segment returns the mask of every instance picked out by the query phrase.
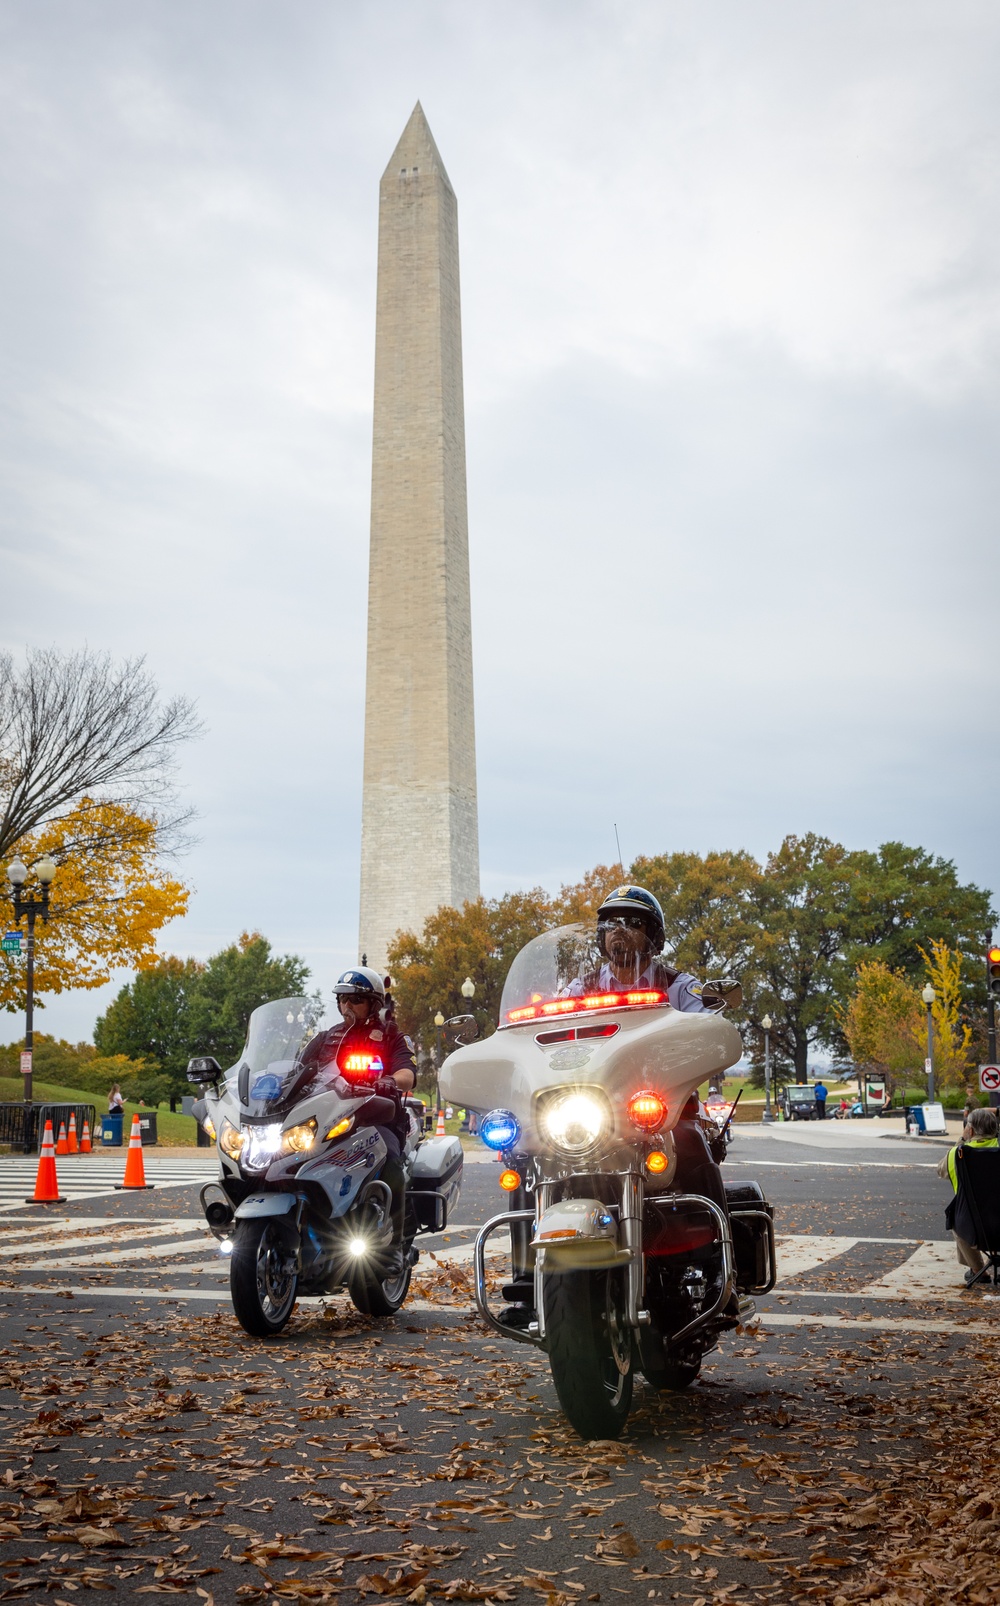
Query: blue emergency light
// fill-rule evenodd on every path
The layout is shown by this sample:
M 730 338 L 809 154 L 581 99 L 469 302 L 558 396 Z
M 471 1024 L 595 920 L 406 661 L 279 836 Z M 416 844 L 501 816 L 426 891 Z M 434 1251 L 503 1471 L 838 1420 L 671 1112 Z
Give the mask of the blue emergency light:
M 512 1112 L 504 1110 L 494 1110 L 483 1117 L 480 1123 L 479 1134 L 485 1144 L 494 1151 L 501 1151 L 513 1147 L 517 1142 L 521 1134 L 519 1123 Z

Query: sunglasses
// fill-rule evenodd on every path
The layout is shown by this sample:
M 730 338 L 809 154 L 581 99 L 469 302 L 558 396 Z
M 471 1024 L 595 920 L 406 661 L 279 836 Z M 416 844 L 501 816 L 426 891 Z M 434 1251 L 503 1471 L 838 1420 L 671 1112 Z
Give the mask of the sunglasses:
M 338 1003 L 342 1006 L 345 1004 L 358 1005 L 370 1003 L 369 995 L 363 994 L 338 995 Z
M 616 914 L 618 915 L 603 916 L 598 920 L 599 927 L 604 928 L 619 925 L 629 930 L 637 931 L 646 929 L 646 917 L 638 915 Z

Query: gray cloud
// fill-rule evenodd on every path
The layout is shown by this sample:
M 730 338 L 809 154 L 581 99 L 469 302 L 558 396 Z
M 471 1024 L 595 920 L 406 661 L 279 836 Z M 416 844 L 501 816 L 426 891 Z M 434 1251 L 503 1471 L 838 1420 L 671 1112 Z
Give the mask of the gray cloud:
M 198 894 L 165 946 L 204 955 L 249 925 L 309 957 L 322 978 L 355 955 L 377 181 L 415 99 L 421 97 L 460 200 L 484 889 L 569 879 L 612 851 L 615 819 L 625 852 L 742 843 L 762 853 L 788 830 L 815 828 L 858 845 L 900 836 L 955 858 L 963 875 L 996 886 L 995 629 L 998 349 L 998 22 L 993 6 L 585 3 L 302 5 L 18 4 L 0 14 L 0 543 L 4 557 L 0 638 L 145 652 L 165 688 L 195 694 L 209 730 L 184 767 L 202 838 L 186 867 Z M 55 1001 L 45 1024 L 73 1035 L 89 1029 L 94 997 Z

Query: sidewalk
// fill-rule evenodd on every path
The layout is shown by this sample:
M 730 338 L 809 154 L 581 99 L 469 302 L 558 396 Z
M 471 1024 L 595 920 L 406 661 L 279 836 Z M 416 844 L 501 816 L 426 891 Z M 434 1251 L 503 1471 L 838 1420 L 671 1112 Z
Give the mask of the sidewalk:
M 904 1116 L 894 1117 L 863 1117 L 838 1120 L 775 1122 L 771 1124 L 757 1123 L 742 1123 L 739 1128 L 740 1136 L 773 1138 L 777 1141 L 833 1150 L 857 1147 L 859 1140 L 866 1145 L 895 1140 L 909 1143 L 915 1148 L 919 1146 L 953 1146 L 960 1134 L 956 1128 L 955 1135 L 910 1137 L 906 1132 Z

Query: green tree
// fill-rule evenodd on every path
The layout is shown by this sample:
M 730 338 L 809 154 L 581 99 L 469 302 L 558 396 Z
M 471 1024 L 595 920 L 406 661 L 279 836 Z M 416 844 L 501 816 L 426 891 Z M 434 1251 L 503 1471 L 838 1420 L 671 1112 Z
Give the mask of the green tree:
M 192 959 L 163 958 L 154 969 L 141 972 L 119 994 L 95 1025 L 94 1042 L 102 1055 L 122 1054 L 145 1061 L 150 1069 L 167 1077 L 171 1094 L 186 1089 L 185 1066 L 193 1053 L 213 1054 L 225 1068 L 234 1063 L 242 1047 L 250 1013 L 263 1002 L 303 993 L 309 978 L 308 968 L 298 956 L 273 956 L 269 942 L 259 933 L 243 933 L 240 939 L 202 964 Z
M 701 977 L 744 976 L 754 965 L 759 930 L 753 900 L 761 875 L 760 866 L 748 851 L 711 851 L 703 857 L 692 852 L 636 858 L 631 867 L 630 878 L 652 891 L 663 907 L 666 930 L 666 947 L 678 966 Z
M 244 1044 L 250 1013 L 262 1004 L 280 998 L 305 994 L 310 974 L 305 962 L 295 955 L 273 956 L 270 943 L 259 933 L 244 932 L 237 942 L 208 959 L 192 997 L 190 1015 L 191 1053 L 213 1054 L 225 1068 L 236 1061 Z
M 434 1015 L 439 1011 L 447 1018 L 460 1014 L 474 1013 L 485 1036 L 496 1028 L 503 984 L 514 957 L 526 943 L 552 925 L 561 924 L 547 895 L 539 888 L 491 900 L 481 898 L 465 904 L 461 911 L 444 906 L 426 920 L 422 934 L 400 933 L 388 951 L 399 1024 L 429 1050 L 435 1041 Z M 472 1007 L 461 993 L 461 985 L 468 975 L 477 987 Z
M 173 1091 L 183 1085 L 186 1066 L 192 1051 L 191 1006 L 205 967 L 194 960 L 167 956 L 150 969 L 140 972 L 130 984 L 124 986 L 94 1026 L 94 1042 L 101 1055 L 125 1055 L 132 1059 L 141 1059 L 170 1078 Z

